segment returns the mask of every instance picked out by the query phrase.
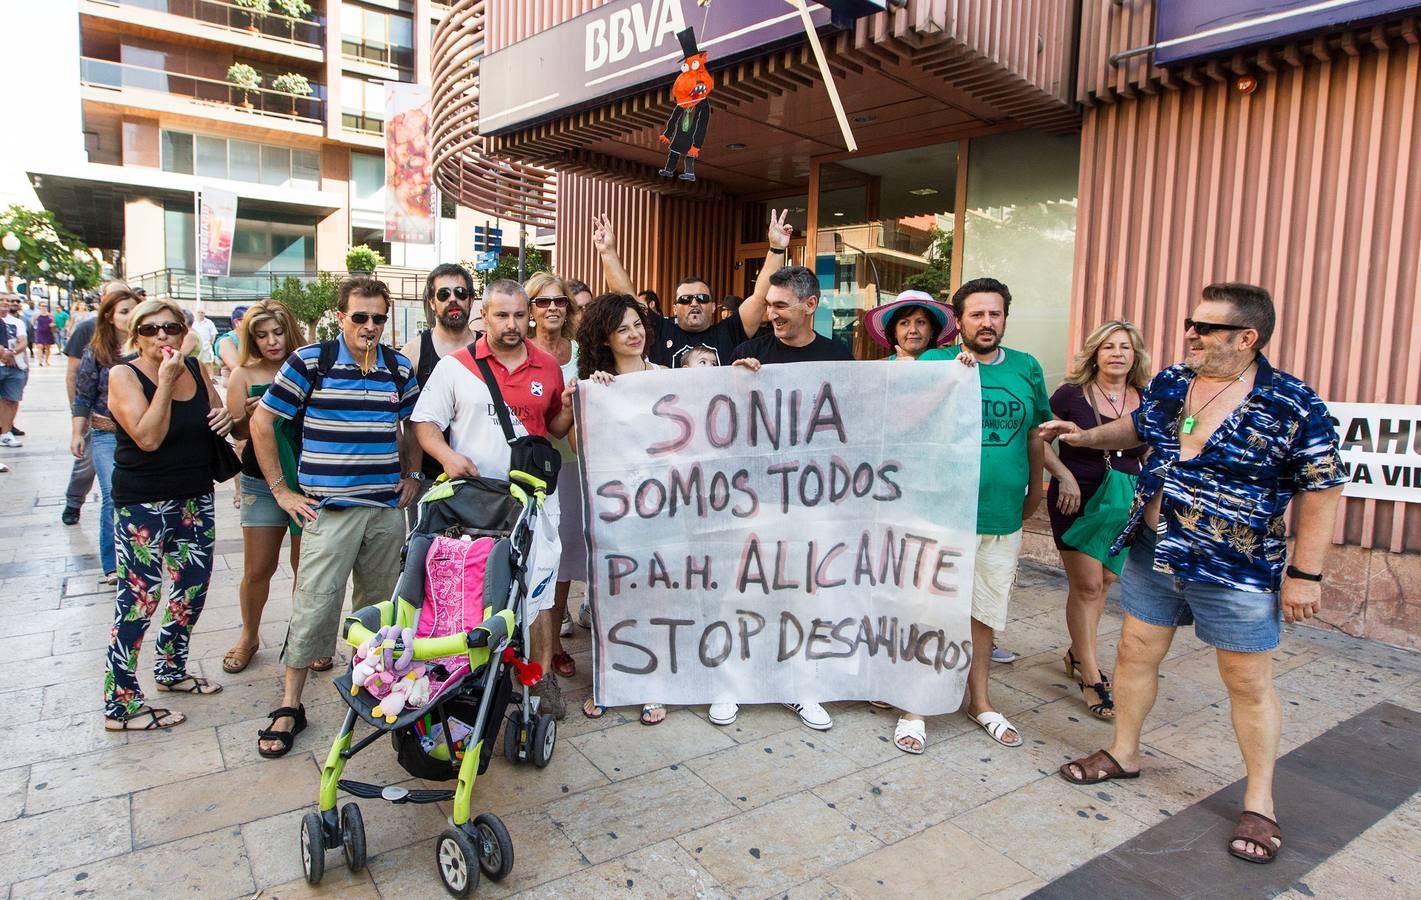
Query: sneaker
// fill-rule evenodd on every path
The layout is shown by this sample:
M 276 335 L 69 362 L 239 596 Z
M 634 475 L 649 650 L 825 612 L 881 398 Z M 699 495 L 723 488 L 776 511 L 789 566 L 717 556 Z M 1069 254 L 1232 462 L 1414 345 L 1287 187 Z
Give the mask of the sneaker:
M 573 633 L 573 625 L 569 614 L 565 612 L 560 629 L 560 637 L 570 637 Z
M 726 726 L 733 724 L 736 720 L 738 713 L 738 705 L 734 703 L 715 703 L 710 706 L 708 716 L 710 722 L 717 725 Z
M 11 447 L 22 447 L 24 443 L 11 432 L 0 436 L 0 446 Z
M 562 721 L 566 716 L 566 705 L 561 693 L 561 689 L 556 676 L 550 672 L 528 691 L 531 696 L 539 698 L 537 714 L 552 714 L 556 720 Z
M 71 526 L 79 523 L 80 519 L 80 508 L 66 505 L 61 515 L 61 520 L 63 524 Z
M 832 720 L 829 714 L 820 704 L 811 702 L 807 703 L 786 703 L 781 704 L 798 714 L 803 724 L 812 729 L 826 731 L 832 727 Z
M 19 427 L 12 425 L 11 431 L 10 433 L 18 437 L 22 437 L 26 435 L 26 432 L 20 429 Z
M 577 622 L 580 627 L 587 629 L 591 628 L 590 602 L 585 598 L 580 605 Z
M 1018 658 L 1016 654 L 994 644 L 991 653 L 991 661 L 996 663 L 1009 664 L 1014 662 Z

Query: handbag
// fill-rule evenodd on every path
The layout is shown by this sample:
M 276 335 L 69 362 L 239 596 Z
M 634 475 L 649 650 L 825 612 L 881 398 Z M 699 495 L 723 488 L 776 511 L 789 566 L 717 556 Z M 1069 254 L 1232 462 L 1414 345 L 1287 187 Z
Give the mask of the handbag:
M 1106 473 L 1102 483 L 1085 505 L 1077 519 L 1060 537 L 1063 543 L 1099 561 L 1118 576 L 1123 569 L 1126 555 L 1122 553 L 1111 556 L 1109 550 L 1128 519 L 1134 499 L 1137 477 L 1114 469 L 1109 451 L 1103 451 Z M 1091 405 L 1098 426 L 1100 421 L 1099 413 L 1092 401 Z
M 515 436 L 509 413 L 496 380 L 486 359 L 477 357 L 466 347 L 464 351 L 474 358 L 493 401 L 496 413 L 510 449 L 510 481 L 513 472 L 520 472 L 542 480 L 546 485 L 546 494 L 552 494 L 556 488 L 557 479 L 562 460 L 560 453 L 546 437 L 534 435 Z
M 224 483 L 236 477 L 242 470 L 241 460 L 226 437 L 217 434 L 209 428 L 207 432 L 210 438 L 212 458 L 211 467 L 212 477 L 215 483 Z M 207 385 L 200 366 L 193 375 L 200 390 Z M 193 366 L 189 365 L 189 371 L 193 371 Z M 213 408 L 209 399 L 209 409 Z

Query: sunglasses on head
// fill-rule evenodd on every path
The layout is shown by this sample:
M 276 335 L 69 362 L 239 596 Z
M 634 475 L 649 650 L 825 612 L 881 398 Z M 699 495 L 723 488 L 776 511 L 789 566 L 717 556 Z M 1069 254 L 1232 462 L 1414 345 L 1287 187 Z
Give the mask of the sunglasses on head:
M 1235 324 L 1202 322 L 1186 318 L 1184 322 L 1186 332 L 1192 328 L 1199 336 L 1206 336 L 1217 330 L 1230 331 L 1246 330 L 1251 326 Z
M 187 330 L 185 324 L 174 322 L 160 323 L 144 323 L 137 326 L 136 331 L 139 335 L 146 337 L 154 337 L 161 331 L 170 336 L 176 336 L 184 334 Z
M 569 298 L 565 296 L 557 296 L 553 297 L 538 297 L 533 299 L 533 305 L 539 308 L 544 309 L 555 306 L 560 309 L 566 308 L 569 304 Z
M 470 294 L 469 289 L 461 286 L 452 288 L 446 287 L 442 287 L 437 290 L 435 294 L 436 299 L 442 302 L 447 302 L 451 295 L 461 300 L 467 299 Z
M 692 294 L 681 295 L 676 298 L 676 305 L 689 305 L 693 303 L 697 303 L 703 305 L 708 305 L 713 302 L 711 295 L 702 293 Z
M 378 326 L 383 326 L 388 320 L 389 316 L 385 313 L 373 314 L 362 312 L 355 312 L 346 314 L 352 321 L 358 325 L 364 325 L 369 321 Z

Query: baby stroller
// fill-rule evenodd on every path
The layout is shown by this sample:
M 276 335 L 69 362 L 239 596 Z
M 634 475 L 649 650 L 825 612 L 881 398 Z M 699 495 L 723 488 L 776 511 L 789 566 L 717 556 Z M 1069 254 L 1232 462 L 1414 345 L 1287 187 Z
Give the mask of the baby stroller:
M 443 884 L 452 896 L 465 897 L 478 885 L 481 872 L 497 882 L 510 874 L 514 860 L 512 841 L 501 819 L 486 811 L 470 821 L 471 798 L 476 777 L 485 772 L 508 707 L 504 744 L 506 758 L 545 767 L 553 755 L 557 727 L 553 716 L 537 714 L 537 702 L 525 689 L 515 692 L 513 671 L 527 668 L 529 580 L 531 545 L 547 487 L 543 481 L 514 471 L 511 483 L 484 478 L 436 483 L 420 502 L 418 519 L 403 550 L 402 571 L 393 599 L 361 609 L 345 619 L 341 636 L 346 643 L 388 660 L 397 655 L 409 666 L 425 664 L 429 698 L 391 714 L 381 700 L 353 680 L 357 663 L 334 683 L 349 708 L 322 770 L 318 811 L 306 813 L 301 824 L 301 851 L 307 881 L 314 885 L 322 879 L 326 849 L 341 848 L 352 872 L 365 865 L 366 845 L 361 809 L 353 801 L 336 810 L 338 789 L 358 798 L 403 803 L 453 802 L 452 825 L 437 838 L 437 864 Z M 454 790 L 413 789 L 369 784 L 340 778 L 347 760 L 388 733 L 400 765 L 417 779 L 458 782 Z M 375 729 L 353 744 L 357 718 Z M 434 577 L 457 566 L 456 579 Z M 390 636 L 403 629 L 412 644 Z M 431 573 L 430 597 L 426 597 L 426 565 Z

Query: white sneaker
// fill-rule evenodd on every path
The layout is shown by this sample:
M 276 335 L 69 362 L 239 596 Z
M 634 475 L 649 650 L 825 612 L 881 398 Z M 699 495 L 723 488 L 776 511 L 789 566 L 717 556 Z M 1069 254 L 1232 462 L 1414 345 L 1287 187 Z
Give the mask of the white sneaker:
M 565 611 L 560 630 L 560 637 L 570 637 L 573 633 L 573 627 L 571 619 Z
M 23 446 L 23 442 L 11 433 L 0 435 L 0 446 L 11 447 L 19 447 Z
M 710 722 L 717 725 L 726 726 L 733 724 L 736 720 L 738 713 L 738 705 L 734 703 L 718 703 L 710 705 L 708 717 Z
M 817 703 L 786 703 L 782 704 L 798 714 L 803 724 L 812 729 L 826 731 L 832 727 L 832 719 L 823 706 Z
M 577 621 L 578 625 L 585 629 L 591 629 L 591 618 L 590 605 L 588 600 L 584 599 L 581 603 L 579 610 Z

